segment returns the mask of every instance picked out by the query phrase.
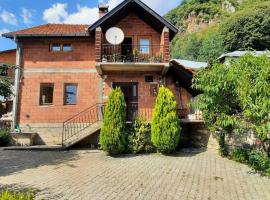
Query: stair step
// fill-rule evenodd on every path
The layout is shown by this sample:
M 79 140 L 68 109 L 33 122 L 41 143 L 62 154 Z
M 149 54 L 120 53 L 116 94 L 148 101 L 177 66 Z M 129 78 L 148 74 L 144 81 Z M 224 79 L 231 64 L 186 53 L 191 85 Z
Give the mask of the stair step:
M 67 148 L 79 142 L 89 136 L 96 132 L 101 128 L 102 124 L 102 122 L 98 122 L 85 129 L 79 133 L 73 136 L 64 142 L 63 147 L 66 148 Z

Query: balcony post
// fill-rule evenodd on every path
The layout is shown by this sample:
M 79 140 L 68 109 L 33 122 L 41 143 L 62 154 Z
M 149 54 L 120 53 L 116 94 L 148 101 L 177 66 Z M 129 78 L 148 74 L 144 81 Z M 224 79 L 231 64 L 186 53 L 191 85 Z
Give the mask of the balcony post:
M 163 55 L 163 62 L 167 63 L 170 62 L 170 52 L 169 45 L 170 41 L 169 36 L 169 29 L 166 27 L 165 26 L 162 32 L 161 39 L 161 45 L 163 46 L 162 50 L 163 49 L 162 53 Z
M 102 31 L 101 27 L 97 27 L 99 28 L 96 28 L 95 35 L 95 48 L 96 58 L 96 62 L 101 62 L 101 51 L 102 47 L 101 49 L 102 43 Z

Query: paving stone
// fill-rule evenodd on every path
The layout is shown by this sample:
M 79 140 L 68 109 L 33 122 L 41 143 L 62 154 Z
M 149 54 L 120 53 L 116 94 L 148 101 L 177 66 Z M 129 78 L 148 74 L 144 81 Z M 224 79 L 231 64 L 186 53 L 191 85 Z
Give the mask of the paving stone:
M 135 156 L 130 155 L 114 158 L 106 156 L 102 151 L 74 150 L 63 152 L 14 151 L 4 151 L 0 148 L 0 187 L 21 188 L 23 189 L 30 188 L 38 191 L 38 199 L 66 199 L 70 200 L 75 199 L 122 199 L 149 199 L 188 200 L 192 199 L 197 200 L 216 200 L 228 199 L 236 200 L 240 199 L 251 200 L 266 200 L 270 199 L 270 179 L 259 175 L 253 172 L 249 167 L 221 157 L 213 150 L 204 151 L 204 152 L 190 150 L 178 153 L 172 156 L 165 156 L 158 154 L 141 155 Z

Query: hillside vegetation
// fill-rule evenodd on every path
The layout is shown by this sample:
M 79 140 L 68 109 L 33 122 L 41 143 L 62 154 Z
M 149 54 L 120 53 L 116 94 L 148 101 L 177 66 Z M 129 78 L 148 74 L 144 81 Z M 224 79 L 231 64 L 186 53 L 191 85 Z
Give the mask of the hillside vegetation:
M 263 50 L 270 49 L 270 0 L 185 0 L 182 4 L 168 13 L 165 17 L 168 19 L 180 29 L 181 33 L 175 37 L 171 45 L 172 57 L 175 58 L 187 59 L 199 61 L 210 61 L 217 58 L 223 53 L 236 50 Z

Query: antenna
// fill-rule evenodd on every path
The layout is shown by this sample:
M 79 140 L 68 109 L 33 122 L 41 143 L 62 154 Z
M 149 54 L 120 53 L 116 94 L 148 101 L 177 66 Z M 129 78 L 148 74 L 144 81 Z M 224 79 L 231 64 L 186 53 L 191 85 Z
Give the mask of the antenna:
M 111 27 L 113 28 L 108 29 L 105 36 L 106 36 L 106 40 L 111 44 L 114 45 L 118 45 L 122 43 L 124 39 L 124 35 L 123 31 L 119 28 L 115 27 Z

